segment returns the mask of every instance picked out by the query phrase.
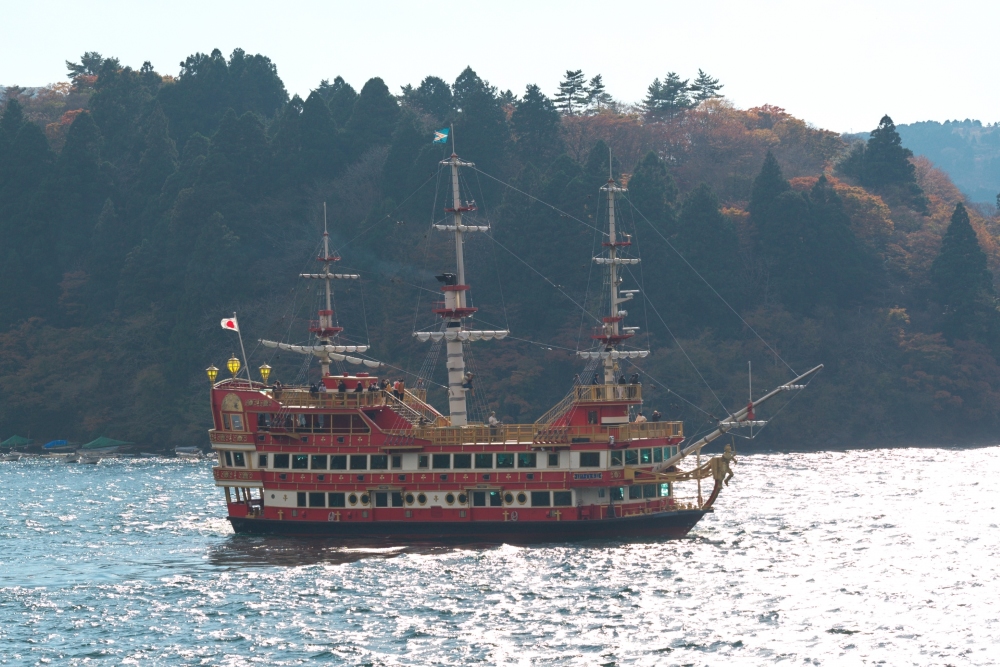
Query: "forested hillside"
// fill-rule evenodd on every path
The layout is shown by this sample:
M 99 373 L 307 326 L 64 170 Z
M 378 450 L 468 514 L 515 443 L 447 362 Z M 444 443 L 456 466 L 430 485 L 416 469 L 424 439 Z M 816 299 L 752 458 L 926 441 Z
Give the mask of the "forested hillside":
M 419 373 L 429 349 L 411 338 L 412 329 L 433 326 L 434 274 L 452 267 L 453 247 L 429 225 L 444 216 L 446 185 L 437 165 L 452 147 L 431 144 L 434 131 L 452 125 L 460 156 L 477 164 L 462 185 L 493 232 L 469 238 L 467 257 L 479 328 L 511 328 L 511 339 L 475 344 L 476 404 L 511 422 L 533 421 L 564 395 L 583 366 L 572 351 L 589 347 L 590 322 L 599 305 L 600 281 L 589 259 L 600 251 L 601 188 L 611 172 L 629 187 L 620 216 L 643 262 L 626 275 L 625 289 L 642 289 L 628 316 L 654 354 L 626 372 L 641 372 L 648 406 L 697 430 L 747 401 L 747 362 L 753 363 L 755 394 L 821 362 L 827 369 L 762 433 L 762 444 L 797 446 L 974 441 L 992 437 L 1000 412 L 1000 320 L 993 278 L 1000 266 L 997 219 L 969 206 L 946 175 L 906 150 L 890 118 L 874 119 L 870 138 L 852 147 L 834 132 L 817 129 L 773 106 L 738 110 L 722 96 L 723 85 L 703 72 L 686 81 L 673 72 L 651 83 L 646 100 L 633 106 L 610 98 L 600 76 L 571 70 L 552 98 L 533 84 L 518 92 L 499 91 L 468 68 L 452 84 L 432 75 L 395 93 L 376 77 L 355 88 L 339 77 L 321 81 L 306 99 L 289 97 L 271 60 L 237 50 L 227 59 L 219 51 L 188 57 L 174 77 L 146 63 L 136 70 L 94 52 L 69 65 L 70 82 L 39 89 L 6 88 L 0 118 L 0 434 L 84 440 L 102 434 L 151 446 L 203 444 L 209 423 L 205 366 L 221 366 L 239 344 L 218 320 L 237 311 L 253 369 L 266 361 L 284 383 L 315 379 L 316 368 L 257 346 L 258 337 L 303 342 L 316 308 L 315 290 L 296 276 L 314 267 L 326 201 L 330 231 L 344 268 L 364 278 L 337 291 L 337 314 L 348 340 L 371 344 L 370 356 L 389 364 L 390 378 Z M 431 381 L 431 398 L 442 405 L 443 360 Z
M 984 125 L 979 121 L 966 119 L 943 122 L 927 121 L 898 126 L 899 132 L 904 142 L 918 155 L 926 156 L 937 167 L 946 171 L 959 188 L 975 202 L 1000 203 L 1000 145 L 1000 124 Z

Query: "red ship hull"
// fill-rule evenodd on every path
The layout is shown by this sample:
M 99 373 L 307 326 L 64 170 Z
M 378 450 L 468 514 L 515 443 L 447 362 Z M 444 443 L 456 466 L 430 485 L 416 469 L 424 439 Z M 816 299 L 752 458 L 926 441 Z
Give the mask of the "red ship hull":
M 651 537 L 673 539 L 683 538 L 710 509 L 699 510 L 695 509 L 589 521 L 523 521 L 425 522 L 403 521 L 355 522 L 321 521 L 286 521 L 256 518 L 228 517 L 235 531 L 240 534 L 379 540 L 404 543 L 418 542 L 451 543 L 502 543 L 525 544 L 617 538 L 622 539 Z

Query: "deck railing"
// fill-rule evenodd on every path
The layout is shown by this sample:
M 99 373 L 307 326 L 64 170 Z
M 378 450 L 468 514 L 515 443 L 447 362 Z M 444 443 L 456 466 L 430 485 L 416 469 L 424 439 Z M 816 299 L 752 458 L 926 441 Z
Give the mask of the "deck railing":
M 599 385 L 581 385 L 574 387 L 575 397 L 576 402 L 614 402 L 619 401 L 642 402 L 641 384 L 601 384 Z
M 442 428 L 418 427 L 408 430 L 393 430 L 388 433 L 425 440 L 442 445 L 509 443 L 529 443 L 541 446 L 587 443 L 608 443 L 613 436 L 616 442 L 648 439 L 684 437 L 682 422 L 644 422 L 601 427 L 596 425 L 553 427 L 543 424 L 503 424 L 493 427 L 482 425 L 471 425 L 463 427 L 446 427 Z
M 380 406 L 386 404 L 386 398 L 383 391 L 343 392 L 321 392 L 313 393 L 306 389 L 272 389 L 272 397 L 286 408 L 351 408 Z

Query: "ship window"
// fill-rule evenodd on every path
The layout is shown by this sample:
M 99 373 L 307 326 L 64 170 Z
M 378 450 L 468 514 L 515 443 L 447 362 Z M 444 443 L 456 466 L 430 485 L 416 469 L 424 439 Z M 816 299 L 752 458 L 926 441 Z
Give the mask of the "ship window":
M 223 413 L 222 417 L 223 419 L 223 424 L 224 430 L 232 430 L 231 427 L 230 418 L 229 414 Z
M 402 455 L 393 455 L 391 458 L 391 467 L 394 469 L 402 469 Z
M 633 485 L 629 487 L 629 500 L 641 499 L 643 495 L 641 485 Z
M 446 502 L 450 505 L 454 503 L 455 502 L 455 498 L 454 494 L 450 493 L 448 493 L 445 497 Z
M 367 455 L 350 455 L 350 470 L 367 470 Z
M 508 505 L 513 503 L 514 502 L 514 498 L 512 493 L 508 492 L 503 496 L 503 499 L 504 503 L 508 504 Z
M 519 492 L 516 497 L 518 503 L 523 504 L 528 501 L 527 500 L 527 495 L 523 492 Z
M 428 468 L 428 455 L 418 455 L 418 469 L 424 469 Z
M 245 467 L 246 463 L 244 454 L 241 452 L 233 452 L 234 465 L 238 467 Z
M 644 484 L 643 487 L 643 497 L 648 499 L 649 498 L 656 498 L 658 495 L 658 484 Z
M 327 455 L 311 455 L 311 469 L 316 470 L 327 470 L 327 465 L 328 459 Z
M 611 466 L 619 466 L 623 465 L 623 459 L 621 451 L 612 451 L 610 457 L 611 455 Z
M 622 501 L 624 498 L 624 487 L 610 487 L 610 495 L 611 501 Z
M 668 497 L 671 495 L 670 488 L 670 483 L 664 483 L 660 485 L 660 495 L 663 497 Z
M 264 469 L 268 467 L 268 454 L 258 454 L 258 468 Z
M 406 503 L 412 505 L 415 501 L 414 497 L 412 493 L 408 493 L 405 498 Z
M 572 493 L 569 491 L 553 491 L 553 506 L 572 506 Z
M 345 493 L 341 492 L 330 492 L 328 495 L 329 507 L 345 507 Z
M 663 458 L 663 451 L 660 447 L 653 449 L 653 462 L 658 463 L 662 462 Z
M 502 500 L 500 491 L 489 491 L 489 503 L 491 507 L 498 507 L 502 506 Z
M 474 507 L 486 507 L 486 491 L 473 491 L 472 494 L 473 503 L 472 503 Z
M 625 450 L 625 465 L 637 465 L 639 460 L 638 450 Z
M 600 452 L 580 452 L 580 467 L 600 467 Z
M 652 449 L 645 448 L 640 450 L 640 464 L 648 464 L 652 463 Z
M 384 470 L 388 469 L 388 455 L 371 455 L 371 459 L 370 468 L 373 470 Z
M 517 458 L 517 462 L 518 468 L 535 468 L 537 464 L 537 454 L 532 452 L 533 453 L 518 453 Z
M 319 492 L 309 492 L 309 507 L 325 507 L 325 493 Z
M 307 496 L 306 492 L 297 492 L 297 507 L 306 507 L 306 502 Z
M 427 502 L 427 498 L 425 494 L 422 493 L 418 494 L 417 499 L 418 503 L 422 505 L 426 503 Z
M 498 453 L 496 456 L 496 468 L 514 468 L 514 453 Z
M 356 504 L 358 500 L 357 495 L 352 493 L 348 498 L 348 501 L 352 506 Z
M 472 454 L 454 454 L 453 468 L 458 469 L 470 469 L 472 466 Z
M 375 507 L 388 507 L 388 492 L 374 492 L 375 502 Z
M 548 467 L 559 467 L 559 457 L 558 453 L 549 453 L 548 456 Z
M 232 429 L 235 431 L 243 431 L 242 419 L 242 415 L 234 414 L 231 417 Z
M 308 462 L 309 456 L 305 454 L 296 454 L 292 456 L 292 469 L 308 469 Z
M 403 498 L 401 492 L 392 492 L 390 497 L 391 499 L 391 507 L 403 507 Z
M 493 453 L 477 453 L 475 456 L 475 467 L 480 468 L 493 469 Z
M 226 466 L 231 467 L 233 466 L 232 457 L 232 455 L 230 451 L 225 451 L 225 456 Z
M 591 410 L 587 412 L 588 424 L 594 425 L 598 424 L 598 411 L 594 410 Z
M 330 470 L 347 470 L 347 455 L 330 455 Z
M 446 469 L 450 468 L 451 458 L 451 454 L 432 454 L 432 467 L 435 469 Z
M 535 507 L 545 507 L 550 506 L 551 502 L 550 493 L 549 491 L 531 491 L 531 505 Z
M 602 498 L 606 497 L 606 490 L 604 487 L 600 487 L 597 489 L 598 493 L 598 498 Z
M 273 467 L 276 469 L 287 469 L 289 466 L 289 454 L 275 454 L 273 460 Z

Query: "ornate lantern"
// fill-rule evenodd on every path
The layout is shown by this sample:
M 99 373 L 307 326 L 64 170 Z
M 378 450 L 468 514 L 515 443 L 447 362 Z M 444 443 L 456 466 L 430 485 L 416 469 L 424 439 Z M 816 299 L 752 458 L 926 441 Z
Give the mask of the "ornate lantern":
M 267 384 L 271 372 L 271 368 L 268 364 L 264 364 L 259 367 L 259 372 L 264 384 Z
M 233 355 L 227 362 L 227 367 L 231 374 L 235 377 L 241 367 L 240 361 Z
M 214 365 L 210 365 L 206 370 L 206 373 L 210 381 L 210 382 L 214 383 L 218 374 L 219 370 Z

